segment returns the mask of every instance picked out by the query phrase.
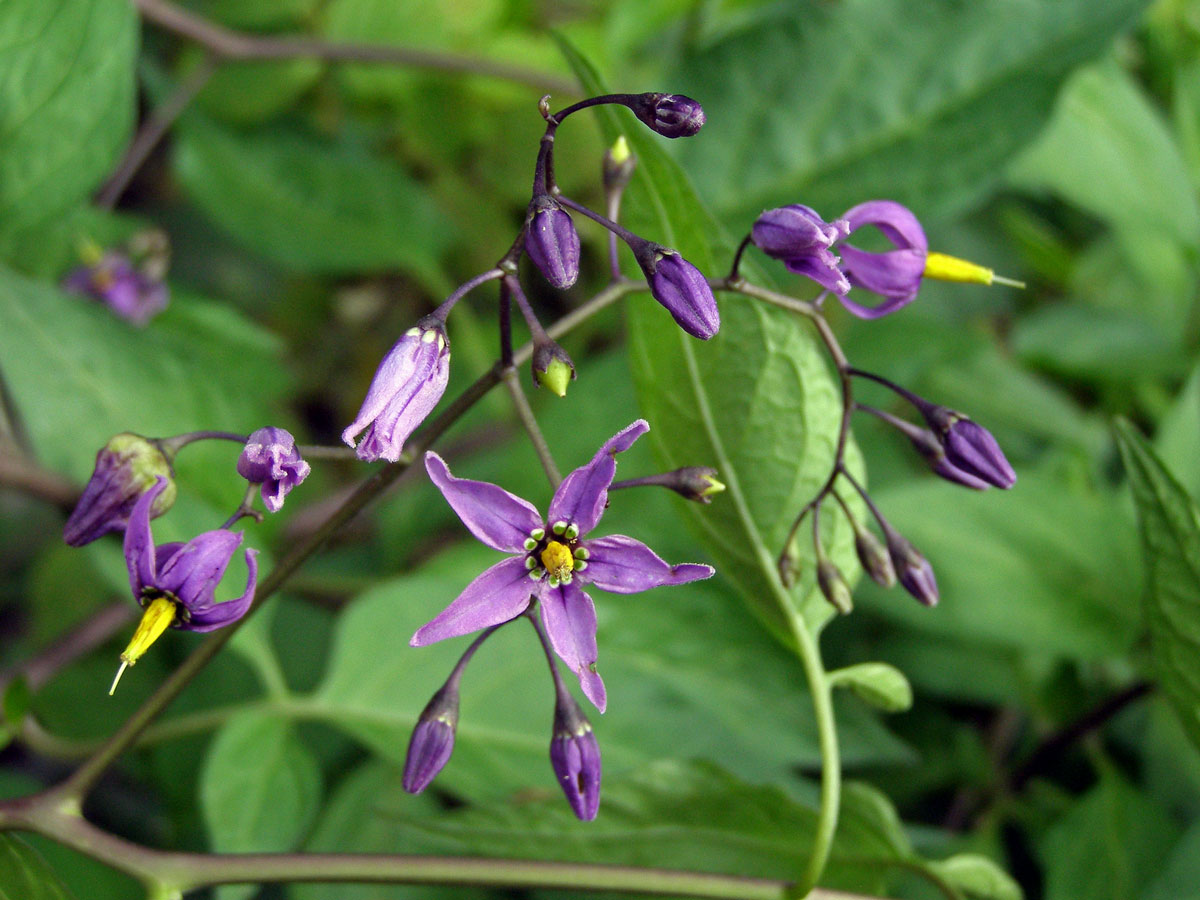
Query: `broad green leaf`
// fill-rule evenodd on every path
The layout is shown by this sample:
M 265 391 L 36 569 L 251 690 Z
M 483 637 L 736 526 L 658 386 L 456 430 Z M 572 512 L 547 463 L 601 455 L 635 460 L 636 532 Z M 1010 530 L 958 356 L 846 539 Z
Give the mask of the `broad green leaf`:
M 1141 900 L 1200 900 L 1200 824 L 1193 824 L 1172 849 L 1147 889 L 1140 896 Z
M 1158 680 L 1193 742 L 1200 747 L 1200 672 L 1195 664 L 1200 652 L 1200 523 L 1194 501 L 1154 454 L 1152 449 L 1128 422 L 1117 423 L 1118 440 L 1138 512 L 1148 572 L 1144 609 L 1151 639 Z
M 833 216 L 856 202 L 888 196 L 908 205 L 924 217 L 959 209 L 984 197 L 998 185 L 1003 163 L 1035 135 L 1048 116 L 1060 82 L 1078 63 L 1099 55 L 1145 4 L 1139 0 L 1116 0 L 1098 5 L 1090 0 L 975 0 L 969 4 L 945 0 L 851 0 L 831 4 L 793 0 L 779 5 L 773 18 L 702 51 L 684 65 L 671 84 L 705 104 L 708 140 L 693 139 L 680 151 L 687 170 L 704 174 L 705 194 L 718 209 L 743 217 L 746 226 L 763 208 L 800 202 Z
M 1088 792 L 1046 834 L 1039 849 L 1045 868 L 1045 899 L 1050 900 L 1136 900 L 1150 880 L 1158 875 L 1160 866 L 1179 830 L 1166 811 L 1116 775 L 1106 774 L 1098 785 Z
M 116 318 L 103 306 L 0 268 L 0 351 L 5 379 L 41 462 L 83 482 L 91 472 L 97 450 L 115 433 L 127 430 L 157 437 L 200 429 L 250 430 L 265 421 L 286 377 L 278 365 L 279 343 L 270 335 L 225 306 L 177 295 L 167 311 L 142 330 Z M 230 486 L 236 499 L 235 478 L 227 472 L 213 472 L 208 478 Z M 181 464 L 194 455 L 190 447 L 180 455 Z
M 1013 491 L 971 492 L 929 476 L 879 491 L 873 498 L 896 527 L 932 562 L 941 591 L 941 604 L 935 609 L 924 608 L 896 590 L 886 592 L 871 583 L 861 588 L 863 606 L 927 634 L 1079 659 L 1098 659 L 1123 654 L 1136 642 L 1141 630 L 1137 596 L 1140 578 L 1136 545 L 1118 497 L 1068 486 L 1053 474 L 1023 469 Z
M 1018 883 L 989 858 L 976 854 L 963 853 L 928 865 L 930 869 L 945 882 L 968 897 L 980 900 L 1022 900 L 1023 893 Z
M 361 270 L 407 268 L 439 288 L 444 280 L 436 258 L 449 242 L 449 225 L 428 194 L 403 168 L 378 153 L 371 153 L 346 141 L 327 141 L 278 126 L 265 130 L 241 132 L 225 128 L 193 111 L 180 122 L 176 161 L 179 177 L 194 200 L 214 222 L 255 251 L 286 266 L 319 273 L 340 274 Z
M 12 0 L 0 5 L 0 166 L 0 233 L 8 234 L 54 218 L 84 199 L 112 168 L 129 133 L 134 113 L 134 72 L 137 48 L 137 12 L 124 0 Z
M 72 900 L 72 895 L 41 856 L 22 840 L 14 835 L 0 834 L 0 900 Z
M 711 581 L 631 596 L 594 593 L 599 619 L 599 668 L 610 693 L 607 713 L 591 716 L 610 773 L 668 755 L 709 758 L 744 777 L 787 784 L 794 764 L 819 765 L 815 728 L 808 703 L 797 690 L 798 663 L 741 612 L 735 600 Z M 349 733 L 392 762 L 401 763 L 418 715 L 467 645 L 467 638 L 416 649 L 405 646 L 415 629 L 438 612 L 497 555 L 473 548 L 448 553 L 418 574 L 390 581 L 360 597 L 340 618 L 326 678 L 314 697 L 300 704 L 306 717 L 319 718 Z M 554 782 L 546 759 L 554 701 L 544 659 L 530 628 L 522 620 L 495 633 L 473 658 L 462 685 L 462 704 L 455 754 L 436 782 L 473 800 Z M 906 752 L 856 701 L 838 706 L 844 757 L 852 763 L 907 759 Z
M 321 776 L 318 764 L 294 733 L 287 719 L 255 712 L 244 712 L 228 721 L 219 731 L 209 749 L 201 775 L 200 802 L 212 847 L 216 852 L 283 852 L 296 847 L 317 814 L 321 795 Z M 222 897 L 247 897 L 256 890 L 250 886 L 222 888 Z
M 218 68 L 197 97 L 197 101 L 207 112 L 225 121 L 237 123 L 253 123 L 275 116 L 293 106 L 301 96 L 315 84 L 324 70 L 323 64 L 316 59 L 300 57 L 291 59 L 262 61 L 225 62 Z
M 791 643 L 787 623 L 790 608 L 800 611 L 811 629 L 818 629 L 834 612 L 816 589 L 810 526 L 796 546 L 802 578 L 791 592 L 780 583 L 776 563 L 795 515 L 826 481 L 832 463 L 841 406 L 838 390 L 810 328 L 786 312 L 740 296 L 721 297 L 721 331 L 713 340 L 704 343 L 687 335 L 647 296 L 635 296 L 627 303 L 630 353 L 640 404 L 651 424 L 650 439 L 664 470 L 693 465 L 713 465 L 728 489 L 713 506 L 693 509 L 689 519 L 714 557 L 721 577 L 733 583 L 751 610 L 786 643 Z M 628 199 L 634 231 L 676 249 L 706 274 L 715 275 L 732 255 L 712 253 L 724 242 L 721 231 L 699 202 L 686 174 L 660 149 L 660 139 L 632 119 L 603 106 L 602 122 L 609 142 L 624 132 L 639 161 Z M 849 526 L 831 502 L 822 515 L 822 538 L 836 564 L 849 576 L 858 571 Z M 564 50 L 589 92 L 604 93 L 589 65 L 564 44 Z M 847 461 L 858 471 L 858 456 L 851 446 Z
M 829 672 L 830 682 L 833 686 L 847 688 L 866 703 L 885 712 L 901 712 L 911 708 L 913 699 L 912 688 L 904 674 L 894 666 L 879 662 L 866 662 Z

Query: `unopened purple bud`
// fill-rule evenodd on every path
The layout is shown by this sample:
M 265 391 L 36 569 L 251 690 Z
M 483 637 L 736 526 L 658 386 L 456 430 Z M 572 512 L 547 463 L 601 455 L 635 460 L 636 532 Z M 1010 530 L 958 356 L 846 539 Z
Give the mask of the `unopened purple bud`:
M 526 250 L 537 267 L 554 287 L 564 289 L 571 287 L 578 279 L 580 258 L 580 241 L 570 216 L 550 196 L 542 195 L 531 204 L 531 215 L 526 237 Z
M 794 203 L 788 206 L 764 211 L 752 226 L 751 241 L 771 257 L 785 260 L 808 254 L 814 250 L 829 248 L 836 241 L 849 236 L 849 225 L 843 218 L 827 224 L 812 208 Z
M 357 449 L 358 458 L 368 462 L 382 459 L 398 462 L 405 441 L 438 403 L 447 386 L 450 351 L 442 320 L 429 315 L 406 332 L 380 363 L 357 417 L 342 433 L 343 441 L 353 448 L 357 435 L 366 428 L 366 433 Z
M 599 746 L 589 722 L 573 698 L 561 693 L 556 708 L 554 730 L 550 747 L 550 759 L 554 772 L 575 815 L 584 822 L 594 820 L 598 812 L 601 776 L 601 762 Z
M 653 297 L 668 310 L 676 322 L 690 335 L 705 340 L 712 338 L 718 331 L 720 323 L 718 310 L 714 296 L 703 273 L 676 252 L 650 243 L 637 257 L 647 279 Z
M 402 784 L 407 792 L 415 794 L 422 792 L 440 772 L 452 754 L 459 711 L 459 696 L 457 688 L 446 685 L 435 694 L 421 714 L 411 737 L 406 758 Z
M 285 429 L 274 427 L 264 427 L 251 434 L 237 462 L 237 469 L 240 475 L 252 484 L 259 484 L 264 505 L 269 512 L 279 512 L 287 494 L 307 477 L 311 470 L 309 464 L 303 460 L 295 445 L 294 437 Z
M 111 438 L 97 454 L 94 470 L 79 500 L 64 526 L 64 539 L 69 545 L 77 547 L 87 544 L 110 532 L 125 530 L 132 511 L 139 498 L 162 478 L 167 484 L 154 500 L 150 508 L 150 517 L 157 517 L 169 510 L 177 495 L 170 462 L 156 443 L 136 434 L 123 433 Z
M 860 526 L 856 526 L 856 538 L 855 542 L 856 552 L 861 565 L 871 579 L 881 586 L 888 589 L 896 583 L 896 573 L 890 557 L 883 543 L 871 532 Z
M 1016 481 L 1016 475 L 992 434 L 986 429 L 966 417 L 957 416 L 950 424 L 944 435 L 944 444 L 947 461 L 957 469 L 977 477 L 986 483 L 1005 489 L 1012 488 Z
M 897 576 L 902 586 L 914 597 L 924 605 L 933 606 L 937 604 L 939 597 L 937 584 L 932 567 L 926 558 L 906 539 L 893 530 L 887 534 L 887 546 Z
M 630 107 L 641 121 L 658 134 L 670 138 L 688 137 L 697 133 L 705 123 L 705 115 L 699 102 L 683 95 L 656 93 L 641 94 Z
M 907 433 L 913 446 L 925 459 L 934 473 L 945 480 L 976 490 L 985 490 L 990 487 L 989 483 L 958 467 L 949 461 L 945 448 L 937 435 L 927 429 L 922 429 L 909 423 Z

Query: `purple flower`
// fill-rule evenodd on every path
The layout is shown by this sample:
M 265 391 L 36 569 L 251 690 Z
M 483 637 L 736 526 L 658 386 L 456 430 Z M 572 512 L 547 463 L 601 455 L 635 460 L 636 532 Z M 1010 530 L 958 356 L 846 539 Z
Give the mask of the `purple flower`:
M 699 270 L 676 252 L 647 241 L 635 254 L 647 279 L 653 297 L 668 310 L 676 322 L 690 335 L 705 340 L 712 338 L 718 331 L 720 323 L 717 305 L 706 278 Z
M 906 305 L 916 297 L 925 269 L 928 247 L 924 231 L 915 215 L 905 207 L 893 201 L 877 200 L 857 205 L 846 212 L 843 217 L 852 233 L 865 226 L 874 225 L 896 249 L 881 253 L 868 252 L 844 243 L 840 247 L 842 269 L 851 284 L 882 296 L 885 302 L 873 307 L 861 305 L 842 294 L 838 297 L 847 309 L 860 318 L 871 319 L 886 315 Z
M 766 211 L 756 221 L 751 230 L 751 241 L 771 257 L 783 260 L 789 270 L 810 278 L 826 289 L 843 298 L 852 286 L 838 267 L 840 259 L 830 248 L 835 242 L 848 236 L 850 227 L 844 218 L 828 224 L 810 207 L 796 204 Z
M 977 477 L 986 483 L 1005 489 L 1011 488 L 1016 483 L 1016 474 L 992 434 L 986 429 L 964 416 L 956 416 L 945 431 L 943 440 L 947 459 L 952 465 Z
M 357 417 L 342 433 L 343 441 L 353 448 L 357 435 L 366 428 L 366 434 L 357 448 L 357 457 L 368 462 L 382 458 L 394 463 L 399 459 L 405 441 L 438 403 L 447 386 L 450 351 L 442 320 L 428 315 L 406 332 L 380 363 Z
M 564 289 L 571 287 L 578 279 L 580 259 L 580 241 L 569 214 L 561 208 L 557 202 L 547 195 L 542 195 L 531 204 L 531 216 L 525 242 L 526 250 L 537 267 L 554 287 Z
M 411 737 L 406 757 L 402 785 L 407 792 L 415 794 L 422 792 L 443 768 L 452 754 L 459 711 L 459 694 L 456 676 L 434 695 L 421 714 Z
M 250 435 L 237 463 L 237 472 L 251 484 L 261 484 L 261 494 L 264 505 L 269 512 L 277 512 L 281 509 L 286 495 L 306 478 L 311 470 L 310 465 L 302 459 L 295 445 L 294 437 L 285 429 L 274 427 L 265 427 L 257 430 Z
M 554 727 L 549 753 L 553 770 L 575 815 L 584 822 L 594 820 L 598 812 L 601 776 L 601 760 L 599 746 L 590 724 L 574 699 L 562 689 L 556 706 Z
M 149 511 L 154 518 L 166 512 L 174 502 L 176 490 L 169 461 L 156 443 L 136 434 L 122 433 L 113 437 L 98 451 L 93 472 L 79 500 L 64 526 L 64 539 L 68 545 L 78 547 L 87 544 L 110 532 L 124 529 L 136 502 L 159 478 L 165 479 L 168 484 Z
M 705 115 L 699 102 L 683 95 L 656 93 L 648 93 L 637 96 L 630 107 L 638 118 L 656 133 L 669 138 L 689 137 L 697 133 L 705 123 Z
M 490 483 L 454 478 L 438 454 L 426 453 L 427 473 L 469 530 L 485 545 L 513 555 L 484 571 L 440 614 L 417 630 L 409 643 L 422 646 L 505 622 L 523 613 L 534 599 L 554 651 L 577 675 L 585 694 L 601 712 L 606 706 L 605 686 L 597 672 L 596 617 L 593 602 L 581 585 L 588 583 L 616 593 L 635 593 L 661 585 L 682 584 L 713 575 L 711 566 L 694 564 L 668 565 L 643 543 L 622 535 L 583 540 L 601 518 L 616 469 L 614 454 L 628 449 L 650 426 L 640 419 L 606 442 L 589 463 L 571 472 L 558 487 L 544 519 L 530 503 Z
M 168 290 L 162 279 L 152 279 L 135 267 L 125 255 L 110 251 L 93 264 L 79 267 L 71 271 L 62 282 L 62 287 L 70 292 L 91 297 L 106 304 L 118 316 L 141 327 L 166 307 L 168 300 Z
M 122 662 L 109 694 L 113 692 L 125 668 L 134 665 L 167 627 L 200 632 L 208 632 L 232 623 L 247 613 L 253 599 L 257 577 L 256 550 L 245 550 L 248 579 L 245 592 L 240 598 L 218 603 L 213 595 L 233 555 L 242 544 L 242 534 L 223 529 L 205 532 L 185 543 L 154 544 L 150 526 L 151 508 L 160 494 L 168 488 L 166 479 L 160 478 L 137 502 L 130 517 L 124 540 L 124 549 L 133 595 L 145 611 L 130 643 L 120 657 Z

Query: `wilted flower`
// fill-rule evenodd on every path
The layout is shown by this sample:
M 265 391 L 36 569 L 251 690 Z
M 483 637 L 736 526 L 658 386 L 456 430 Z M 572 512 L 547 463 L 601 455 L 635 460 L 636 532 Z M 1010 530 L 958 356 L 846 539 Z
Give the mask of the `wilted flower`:
M 307 477 L 311 470 L 310 465 L 304 461 L 295 446 L 294 437 L 285 429 L 274 427 L 265 427 L 257 430 L 250 435 L 237 463 L 237 472 L 251 484 L 261 484 L 261 494 L 264 505 L 269 512 L 276 512 L 280 510 L 287 494 Z
M 522 614 L 536 598 L 541 619 L 554 651 L 575 672 L 587 697 L 603 712 L 606 702 L 604 685 L 596 670 L 596 619 L 593 601 L 581 588 L 586 582 L 616 593 L 635 593 L 662 585 L 682 584 L 713 575 L 711 566 L 694 564 L 668 565 L 640 541 L 620 535 L 584 540 L 601 518 L 616 469 L 614 454 L 628 449 L 650 426 L 640 419 L 607 441 L 589 463 L 571 472 L 558 487 L 544 519 L 530 503 L 492 484 L 453 477 L 439 455 L 426 453 L 426 467 L 433 482 L 474 536 L 493 549 L 514 554 L 483 572 L 440 614 L 416 631 L 410 644 L 422 646 L 499 624 Z
M 716 334 L 720 326 L 719 313 L 714 296 L 703 273 L 676 252 L 650 242 L 646 242 L 634 250 L 635 254 L 648 282 L 653 297 L 668 310 L 676 322 L 689 334 L 700 339 L 708 340 Z
M 683 95 L 655 93 L 637 95 L 630 107 L 638 118 L 656 133 L 669 138 L 687 137 L 696 134 L 705 123 L 705 115 L 699 102 Z
M 594 820 L 598 812 L 601 776 L 601 760 L 599 747 L 590 723 L 575 700 L 564 690 L 559 690 L 549 755 L 554 772 L 575 815 L 584 822 Z
M 77 547 L 87 544 L 110 532 L 125 529 L 138 498 L 161 478 L 167 483 L 148 512 L 153 517 L 164 514 L 174 502 L 176 493 L 170 462 L 156 443 L 136 434 L 122 433 L 113 437 L 98 451 L 93 472 L 79 500 L 64 526 L 64 539 L 69 545 Z
M 66 291 L 91 297 L 106 304 L 116 315 L 141 327 L 166 307 L 168 300 L 168 288 L 161 278 L 153 278 L 134 265 L 125 254 L 112 250 L 87 264 L 72 270 L 61 283 Z
M 546 278 L 555 288 L 564 289 L 571 287 L 578 279 L 580 259 L 580 241 L 570 216 L 552 197 L 543 194 L 535 199 L 530 207 L 530 219 L 526 235 L 525 247 L 531 259 Z
M 381 458 L 391 462 L 398 461 L 405 441 L 438 403 L 447 386 L 450 351 L 442 320 L 434 316 L 427 316 L 404 334 L 380 363 L 357 417 L 342 433 L 343 442 L 355 447 L 355 437 L 366 428 L 366 434 L 356 450 L 358 458 L 370 462 Z
M 169 543 L 155 546 L 150 527 L 151 507 L 168 486 L 165 478 L 159 478 L 156 484 L 140 497 L 133 509 L 125 535 L 124 550 L 133 595 L 145 611 L 132 639 L 121 657 L 121 664 L 109 693 L 113 692 L 126 667 L 134 665 L 167 627 L 200 632 L 211 631 L 234 622 L 246 613 L 253 600 L 257 577 L 256 550 L 245 550 L 248 578 L 245 593 L 236 599 L 218 603 L 213 595 L 233 555 L 242 544 L 242 534 L 223 529 L 205 532 L 185 543 Z

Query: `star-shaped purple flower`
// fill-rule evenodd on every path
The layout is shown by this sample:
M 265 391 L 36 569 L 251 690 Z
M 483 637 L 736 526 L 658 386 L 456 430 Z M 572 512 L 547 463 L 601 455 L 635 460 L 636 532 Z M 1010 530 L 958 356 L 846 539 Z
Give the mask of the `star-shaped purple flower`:
M 602 713 L 606 705 L 605 686 L 597 671 L 596 616 L 592 600 L 581 586 L 588 583 L 615 593 L 635 593 L 662 585 L 682 584 L 712 576 L 713 567 L 699 564 L 669 565 L 641 542 L 621 534 L 585 540 L 603 514 L 616 468 L 614 455 L 629 448 L 650 426 L 639 419 L 606 442 L 589 463 L 571 472 L 557 488 L 545 518 L 528 502 L 493 484 L 453 477 L 441 457 L 431 452 L 424 457 L 429 476 L 469 530 L 485 545 L 513 555 L 484 571 L 440 614 L 416 631 L 410 645 L 423 646 L 506 622 L 523 613 L 536 598 L 543 625 L 556 653 L 578 675 L 583 692 Z

